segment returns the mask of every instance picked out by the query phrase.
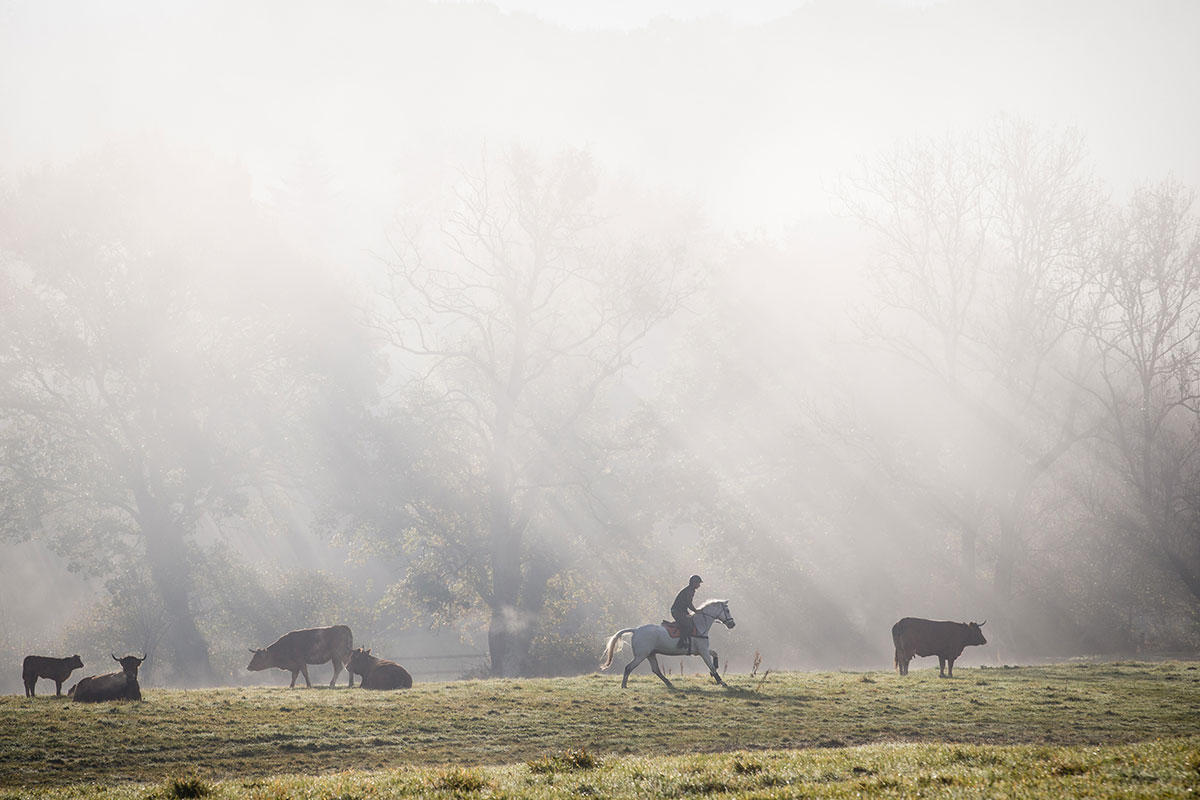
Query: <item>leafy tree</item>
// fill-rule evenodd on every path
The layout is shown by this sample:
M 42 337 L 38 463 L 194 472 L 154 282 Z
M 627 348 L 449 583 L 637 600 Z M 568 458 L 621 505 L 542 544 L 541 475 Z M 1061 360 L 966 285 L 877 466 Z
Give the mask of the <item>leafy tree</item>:
M 8 304 L 0 328 L 0 529 L 7 537 L 46 536 L 77 570 L 114 575 L 142 562 L 167 619 L 163 649 L 179 683 L 205 683 L 213 680 L 208 643 L 197 623 L 193 600 L 194 535 L 199 523 L 237 515 L 255 487 L 284 482 L 295 473 L 297 421 L 321 394 L 319 375 L 342 340 L 327 324 L 336 293 L 312 288 L 316 277 L 276 239 L 252 201 L 246 173 L 201 154 L 182 154 L 151 145 L 136 155 L 116 148 L 25 180 L 6 215 L 0 279 Z

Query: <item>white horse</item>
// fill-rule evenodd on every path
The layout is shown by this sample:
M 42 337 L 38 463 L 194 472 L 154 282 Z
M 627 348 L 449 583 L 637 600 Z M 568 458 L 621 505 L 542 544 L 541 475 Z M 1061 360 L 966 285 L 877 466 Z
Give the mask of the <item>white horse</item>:
M 686 651 L 680 648 L 678 638 L 672 638 L 662 624 L 648 624 L 635 628 L 622 629 L 613 635 L 608 641 L 600 669 L 609 669 L 626 633 L 630 633 L 634 659 L 625 667 L 622 688 L 626 688 L 630 672 L 645 659 L 649 659 L 653 672 L 669 687 L 673 688 L 672 683 L 662 674 L 656 655 L 700 655 L 718 684 L 725 685 L 717 671 L 717 654 L 709 648 L 709 630 L 714 622 L 720 622 L 732 629 L 736 625 L 725 600 L 709 600 L 700 606 L 692 618 L 695 630 L 691 636 L 691 647 Z

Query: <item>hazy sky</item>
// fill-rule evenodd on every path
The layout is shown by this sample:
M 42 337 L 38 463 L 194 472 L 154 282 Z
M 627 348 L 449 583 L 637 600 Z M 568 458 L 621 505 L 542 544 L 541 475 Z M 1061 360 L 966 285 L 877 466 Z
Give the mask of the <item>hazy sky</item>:
M 1020 115 L 1048 128 L 1078 127 L 1085 133 L 1102 175 L 1120 192 L 1136 181 L 1175 177 L 1200 186 L 1200 52 L 1192 40 L 1200 25 L 1200 4 L 1185 0 L 1052 0 L 944 0 L 697 2 L 572 2 L 500 0 L 495 3 L 353 2 L 162 3 L 0 0 L 0 169 L 11 174 L 46 161 L 61 161 L 110 141 L 148 136 L 228 154 L 247 163 L 264 197 L 304 160 L 315 160 L 335 178 L 347 213 L 365 228 L 377 227 L 386 211 L 438 193 L 451 166 L 476 158 L 481 146 L 518 142 L 541 149 L 587 147 L 606 171 L 694 199 L 721 225 L 743 231 L 822 223 L 837 178 L 897 138 L 975 128 L 1000 114 Z
M 546 21 L 576 30 L 629 30 L 644 26 L 657 19 L 690 20 L 717 17 L 741 24 L 761 24 L 785 16 L 798 8 L 810 4 L 812 0 L 613 0 L 607 3 L 594 0 L 496 0 L 495 5 L 505 11 L 528 13 Z M 927 6 L 943 0 L 884 0 L 890 4 L 908 6 Z M 446 0 L 451 2 L 472 0 Z

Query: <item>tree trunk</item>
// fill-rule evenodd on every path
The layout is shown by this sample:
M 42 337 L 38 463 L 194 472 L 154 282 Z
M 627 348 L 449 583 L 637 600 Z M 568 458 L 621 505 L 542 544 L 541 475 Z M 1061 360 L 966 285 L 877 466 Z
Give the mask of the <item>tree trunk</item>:
M 961 534 L 961 588 L 963 599 L 967 600 L 975 594 L 976 588 L 976 553 L 977 531 L 973 526 L 964 525 Z
M 494 454 L 491 472 L 490 503 L 490 557 L 492 570 L 491 617 L 488 635 L 492 674 L 497 677 L 515 677 L 520 675 L 524 667 L 524 660 L 519 643 L 519 636 L 523 623 L 518 605 L 521 587 L 521 533 L 513 524 L 506 466 L 501 451 Z
M 148 493 L 140 493 L 139 498 L 147 560 L 152 580 L 162 599 L 166 615 L 167 628 L 164 638 L 174 681 L 181 685 L 191 687 L 213 685 L 215 677 L 211 663 L 208 643 L 198 628 L 190 603 L 192 580 L 187 551 L 182 533 L 165 512 L 161 512 Z

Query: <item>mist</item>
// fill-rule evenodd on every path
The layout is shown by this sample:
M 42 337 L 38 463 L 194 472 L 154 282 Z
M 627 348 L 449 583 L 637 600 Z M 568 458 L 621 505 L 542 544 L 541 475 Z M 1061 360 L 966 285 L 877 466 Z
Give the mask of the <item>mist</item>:
M 728 669 L 889 669 L 892 624 L 903 616 L 987 622 L 988 645 L 964 653 L 966 664 L 1193 652 L 1200 644 L 1200 216 L 1200 56 L 1192 44 L 1200 9 L 1188 2 L 778 2 L 719 4 L 412 3 L 0 3 L 0 554 L 0 691 L 17 691 L 22 656 L 80 654 L 92 675 L 114 654 L 147 652 L 143 686 L 278 683 L 279 674 L 246 672 L 247 651 L 296 628 L 348 623 L 358 644 L 405 665 L 417 680 L 586 673 L 614 630 L 661 619 L 693 572 L 705 579 L 697 598 L 728 598 L 738 626 L 712 638 Z

